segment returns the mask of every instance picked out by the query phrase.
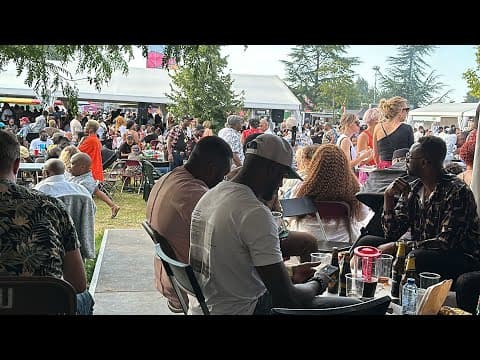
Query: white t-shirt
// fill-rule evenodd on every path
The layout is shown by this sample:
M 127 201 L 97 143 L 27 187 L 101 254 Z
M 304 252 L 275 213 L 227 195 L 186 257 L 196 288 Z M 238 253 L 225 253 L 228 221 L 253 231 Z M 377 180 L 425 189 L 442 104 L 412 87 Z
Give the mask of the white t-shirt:
M 253 314 L 257 301 L 266 291 L 266 287 L 255 269 L 256 266 L 264 266 L 281 262 L 282 257 L 276 224 L 270 210 L 258 200 L 253 192 L 248 186 L 228 181 L 223 181 L 204 195 L 193 210 L 190 237 L 190 260 L 205 297 L 207 305 L 212 314 L 240 314 L 249 315 Z M 191 306 L 190 310 L 192 314 L 203 314 L 197 302 L 191 298 Z

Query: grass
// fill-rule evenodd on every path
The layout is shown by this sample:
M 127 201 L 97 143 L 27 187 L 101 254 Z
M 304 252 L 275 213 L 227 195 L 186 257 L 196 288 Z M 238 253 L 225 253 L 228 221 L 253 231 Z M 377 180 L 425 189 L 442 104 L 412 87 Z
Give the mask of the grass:
M 95 266 L 96 261 L 105 229 L 124 229 L 139 228 L 145 219 L 146 202 L 142 199 L 142 194 L 130 193 L 123 192 L 125 193 L 116 192 L 113 199 L 116 204 L 120 206 L 120 210 L 115 218 L 111 220 L 111 210 L 107 204 L 95 197 L 95 202 L 97 206 L 95 220 L 95 240 L 96 258 L 86 261 L 85 267 L 88 283 L 90 283 Z

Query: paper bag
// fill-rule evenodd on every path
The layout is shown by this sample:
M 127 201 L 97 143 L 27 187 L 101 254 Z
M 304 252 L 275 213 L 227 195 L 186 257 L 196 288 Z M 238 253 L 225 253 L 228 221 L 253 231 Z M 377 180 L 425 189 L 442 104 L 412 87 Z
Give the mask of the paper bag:
M 418 306 L 417 315 L 437 315 L 445 300 L 452 284 L 453 280 L 449 279 L 441 282 L 437 284 L 431 286 L 426 289 L 425 294 Z

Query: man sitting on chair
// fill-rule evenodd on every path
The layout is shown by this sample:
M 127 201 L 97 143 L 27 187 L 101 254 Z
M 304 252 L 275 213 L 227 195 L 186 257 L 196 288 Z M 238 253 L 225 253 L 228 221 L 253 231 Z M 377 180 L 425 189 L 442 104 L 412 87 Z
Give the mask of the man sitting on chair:
M 239 173 L 230 181 L 222 182 L 204 194 L 193 210 L 190 232 L 190 250 L 189 259 L 201 287 L 211 314 L 269 314 L 272 307 L 330 307 L 334 304 L 346 305 L 358 302 L 357 299 L 339 297 L 314 297 L 326 289 L 329 278 L 321 273 L 316 274 L 308 283 L 294 285 L 283 262 L 277 226 L 270 210 L 262 201 L 271 201 L 285 177 L 300 177 L 292 170 L 293 150 L 289 143 L 276 135 L 262 134 L 249 143 L 244 163 Z M 191 299 L 191 313 L 201 314 L 202 312 L 197 301 Z
M 85 315 L 92 314 L 93 310 L 93 300 L 86 287 L 86 278 L 82 259 L 80 254 L 79 243 L 71 218 L 59 200 L 34 190 L 30 190 L 15 183 L 20 161 L 19 154 L 19 145 L 15 137 L 8 132 L 0 130 L 0 252 L 2 256 L 0 263 L 0 272 L 5 272 L 10 275 L 29 276 L 51 276 L 64 279 L 70 283 L 77 292 L 77 313 Z

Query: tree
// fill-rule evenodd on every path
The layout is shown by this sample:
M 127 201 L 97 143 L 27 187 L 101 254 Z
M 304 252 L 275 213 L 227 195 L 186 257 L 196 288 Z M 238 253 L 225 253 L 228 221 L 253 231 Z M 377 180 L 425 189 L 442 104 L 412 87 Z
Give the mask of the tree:
M 67 98 L 68 106 L 72 113 L 76 115 L 78 90 L 76 85 L 76 81 L 85 79 L 95 86 L 96 90 L 100 91 L 103 84 L 109 81 L 113 72 L 119 69 L 124 74 L 128 73 L 128 61 L 133 58 L 133 46 L 129 45 L 0 45 L 0 71 L 13 61 L 15 65 L 18 76 L 25 72 L 26 77 L 25 84 L 33 89 L 44 105 L 51 105 L 55 99 L 51 98 L 59 91 Z M 146 56 L 148 49 L 144 46 L 140 46 L 143 50 L 143 55 Z M 73 63 L 74 71 L 68 69 Z M 80 79 L 75 76 L 86 76 Z
M 471 93 L 472 92 L 467 92 L 466 96 L 465 97 L 463 102 L 468 103 L 473 103 L 478 102 L 480 101 L 480 97 L 473 96 Z
M 474 97 L 479 98 L 480 96 L 480 75 L 479 77 L 480 69 L 480 46 L 477 46 L 476 55 L 476 62 L 477 64 L 476 69 L 468 69 L 464 74 L 463 72 L 463 77 L 467 82 L 468 86 L 470 90 L 468 94 Z
M 212 121 L 213 126 L 224 123 L 227 115 L 232 112 L 238 112 L 243 106 L 243 93 L 239 95 L 235 94 L 231 88 L 233 81 L 230 74 L 223 72 L 228 63 L 226 57 L 221 57 L 220 52 L 220 46 L 208 45 L 196 45 L 189 48 L 186 46 L 182 48 L 181 66 L 177 71 L 170 73 L 173 83 L 171 86 L 171 93 L 166 95 L 175 102 L 173 105 L 169 106 L 169 110 L 178 116 L 189 114 L 196 117 Z
M 355 82 L 354 87 L 354 96 L 350 100 L 348 104 L 350 108 L 361 108 L 366 106 L 371 103 L 371 99 L 373 99 L 373 88 L 374 87 L 370 88 L 368 82 L 364 79 L 362 77 L 358 76 Z
M 348 46 L 344 45 L 303 45 L 294 47 L 289 55 L 292 61 L 281 61 L 286 65 L 287 75 L 286 82 L 302 104 L 308 106 L 308 100 L 312 101 L 315 110 L 330 106 L 334 109 L 343 103 L 347 106 L 349 99 L 354 95 L 353 86 L 353 81 L 354 73 L 351 69 L 352 66 L 359 64 L 358 58 L 354 57 L 343 57 Z
M 436 98 L 436 94 L 446 86 L 439 81 L 435 71 L 431 71 L 427 74 L 429 66 L 424 59 L 433 52 L 436 46 L 420 45 L 405 45 L 398 47 L 398 57 L 388 57 L 387 62 L 390 66 L 385 75 L 380 73 L 380 84 L 383 97 L 401 96 L 406 99 L 412 108 L 415 108 L 435 102 L 447 101 L 451 89 Z

